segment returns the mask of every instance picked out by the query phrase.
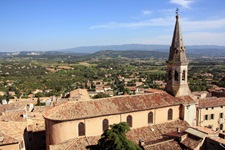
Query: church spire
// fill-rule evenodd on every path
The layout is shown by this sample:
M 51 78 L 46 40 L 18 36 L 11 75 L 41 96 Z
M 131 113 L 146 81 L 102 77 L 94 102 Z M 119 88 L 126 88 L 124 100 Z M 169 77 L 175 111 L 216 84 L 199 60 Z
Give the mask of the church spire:
M 170 49 L 169 57 L 167 62 L 167 83 L 166 88 L 165 90 L 172 95 L 176 96 L 176 97 L 180 96 L 189 95 L 191 94 L 191 92 L 189 88 L 187 80 L 188 74 L 188 63 L 189 63 L 186 56 L 186 51 L 183 40 L 181 29 L 179 21 L 179 17 L 178 10 L 179 10 L 177 7 L 176 14 L 176 21 L 173 35 L 172 42 Z
M 186 52 L 183 40 L 182 33 L 179 21 L 179 17 L 180 18 L 178 13 L 179 9 L 177 7 L 176 12 L 176 20 L 173 36 L 172 43 L 170 49 L 170 53 L 168 61 L 173 61 L 171 60 L 181 63 L 187 63 Z

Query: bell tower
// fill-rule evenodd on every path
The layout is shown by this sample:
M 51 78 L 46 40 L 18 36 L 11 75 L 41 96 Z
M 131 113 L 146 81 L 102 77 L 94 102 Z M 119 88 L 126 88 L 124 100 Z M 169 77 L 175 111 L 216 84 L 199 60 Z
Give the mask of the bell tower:
M 179 21 L 179 17 L 178 10 L 180 9 L 177 9 L 176 12 L 176 21 L 173 35 L 172 44 L 171 44 L 169 56 L 168 61 L 166 61 L 167 67 L 167 83 L 166 88 L 165 90 L 170 94 L 176 97 L 188 95 L 192 94 L 189 88 L 187 80 L 188 76 L 188 66 L 189 62 L 187 59 L 186 55 L 186 51 L 183 40 L 181 29 Z

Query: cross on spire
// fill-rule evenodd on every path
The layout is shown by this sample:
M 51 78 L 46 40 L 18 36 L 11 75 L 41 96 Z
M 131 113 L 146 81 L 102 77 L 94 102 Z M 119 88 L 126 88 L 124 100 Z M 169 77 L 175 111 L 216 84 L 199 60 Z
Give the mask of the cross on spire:
M 178 15 L 179 10 L 178 6 L 176 10 L 176 15 Z

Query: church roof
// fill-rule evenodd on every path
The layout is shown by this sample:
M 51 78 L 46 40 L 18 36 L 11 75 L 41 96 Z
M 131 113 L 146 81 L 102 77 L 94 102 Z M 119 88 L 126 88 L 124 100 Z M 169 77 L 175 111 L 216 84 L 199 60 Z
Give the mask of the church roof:
M 191 103 L 194 101 L 189 99 L 188 99 L 184 102 L 181 98 L 177 98 L 172 96 L 165 92 L 160 92 L 162 93 L 154 93 L 141 95 L 137 95 L 119 96 L 99 99 L 86 101 L 70 101 L 66 103 L 56 106 L 48 110 L 44 113 L 44 118 L 46 118 L 50 120 L 76 120 L 80 119 L 96 117 L 109 115 L 125 113 L 152 109 L 156 108 L 167 107 L 177 105 L 184 103 Z
M 182 63 L 186 63 L 188 62 L 186 56 L 185 48 L 183 40 L 182 33 L 179 21 L 179 17 L 178 12 L 176 16 L 176 20 L 173 36 L 172 43 L 170 49 L 169 60 L 167 61 L 172 61 Z

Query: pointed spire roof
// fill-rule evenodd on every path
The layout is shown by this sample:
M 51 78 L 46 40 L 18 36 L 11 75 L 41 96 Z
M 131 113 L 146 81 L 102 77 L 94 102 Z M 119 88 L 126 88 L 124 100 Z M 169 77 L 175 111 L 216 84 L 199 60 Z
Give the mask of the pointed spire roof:
M 186 52 L 183 40 L 182 33 L 179 21 L 179 17 L 180 19 L 178 12 L 179 9 L 177 9 L 176 12 L 176 20 L 173 36 L 172 43 L 170 49 L 169 61 L 180 62 L 180 63 L 185 62 L 187 62 L 186 53 Z

